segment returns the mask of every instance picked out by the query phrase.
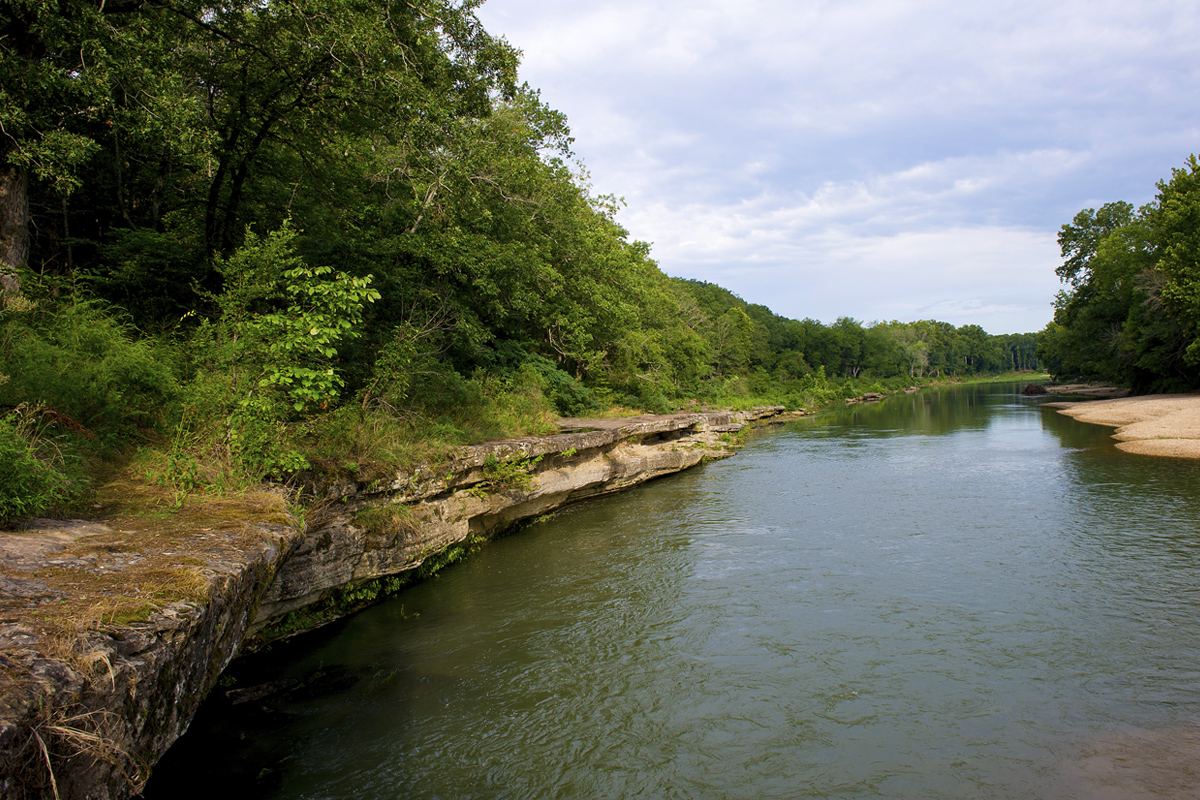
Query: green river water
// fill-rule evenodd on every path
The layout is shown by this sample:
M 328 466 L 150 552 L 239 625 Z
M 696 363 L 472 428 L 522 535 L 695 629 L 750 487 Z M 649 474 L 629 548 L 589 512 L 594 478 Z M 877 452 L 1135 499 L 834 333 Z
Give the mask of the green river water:
M 388 602 L 235 666 L 226 681 L 244 689 L 269 682 L 276 692 L 235 705 L 217 693 L 155 773 L 147 798 L 913 798 L 1196 798 L 1200 791 L 1200 462 L 1126 455 L 1114 449 L 1107 428 L 1081 424 L 1019 396 L 1015 386 L 973 386 L 896 397 L 754 432 L 738 456 L 571 508 L 489 545 L 478 554 Z

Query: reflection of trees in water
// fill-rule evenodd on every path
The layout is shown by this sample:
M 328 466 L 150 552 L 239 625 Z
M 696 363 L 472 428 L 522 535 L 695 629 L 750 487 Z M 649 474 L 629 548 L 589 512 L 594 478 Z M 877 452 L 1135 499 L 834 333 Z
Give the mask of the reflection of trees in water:
M 1063 446 L 1071 449 L 1098 447 L 1116 442 L 1111 436 L 1114 429 L 1106 426 L 1080 422 L 1051 408 L 1042 408 L 1042 428 L 1059 439 Z
M 886 438 L 917 435 L 938 435 L 963 430 L 983 430 L 1007 413 L 1015 403 L 1022 403 L 1019 384 L 979 384 L 925 390 L 909 395 L 892 396 L 881 402 L 862 404 L 826 411 L 802 423 L 823 435 L 844 436 L 847 428 L 862 428 L 870 438 Z
M 1148 519 L 1161 517 L 1171 520 L 1168 508 L 1174 506 L 1187 519 L 1196 514 L 1196 501 L 1200 499 L 1200 473 L 1191 459 L 1149 456 L 1126 453 L 1117 449 L 1112 427 L 1081 422 L 1050 409 L 1042 409 L 1042 429 L 1056 438 L 1065 450 L 1061 458 L 1065 476 L 1082 498 L 1093 498 L 1102 505 L 1105 513 L 1114 515 L 1144 512 Z

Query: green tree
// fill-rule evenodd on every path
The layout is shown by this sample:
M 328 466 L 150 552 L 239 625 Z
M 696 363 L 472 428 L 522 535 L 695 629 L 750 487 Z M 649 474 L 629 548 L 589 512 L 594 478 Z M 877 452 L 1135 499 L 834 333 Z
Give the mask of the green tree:
M 343 382 L 335 367 L 338 341 L 357 337 L 363 304 L 379 298 L 368 277 L 357 278 L 322 267 L 312 268 L 293 252 L 296 233 L 286 226 L 262 238 L 248 231 L 245 245 L 217 266 L 225 280 L 225 291 L 210 298 L 218 310 L 214 320 L 204 320 L 194 338 L 198 374 L 193 389 L 196 401 L 223 426 L 221 443 L 227 457 L 252 476 L 290 471 L 305 466 L 302 457 L 284 442 L 283 422 L 291 414 L 326 408 L 338 399 Z
M 741 307 L 733 307 L 711 321 L 707 331 L 706 338 L 709 344 L 714 366 L 718 375 L 735 374 L 748 366 L 753 347 L 754 323 Z
M 1129 203 L 1108 203 L 1098 211 L 1088 209 L 1075 216 L 1074 224 L 1063 226 L 1059 239 L 1065 263 L 1057 271 L 1068 288 L 1060 292 L 1055 301 L 1055 327 L 1047 330 L 1043 353 L 1050 368 L 1058 374 L 1080 375 L 1125 383 L 1140 382 L 1129 370 L 1137 358 L 1138 344 L 1128 338 L 1124 329 L 1130 317 L 1148 299 L 1139 288 L 1154 268 L 1151 225 L 1152 209 L 1142 209 L 1135 216 Z
M 1173 169 L 1171 179 L 1160 182 L 1153 222 L 1159 269 L 1165 277 L 1161 290 L 1161 295 L 1171 313 L 1181 323 L 1189 340 L 1184 358 L 1190 366 L 1200 365 L 1200 162 L 1192 154 L 1185 168 Z
M 1160 182 L 1155 202 L 1134 212 L 1127 203 L 1114 203 L 1082 212 L 1059 234 L 1065 261 L 1058 274 L 1068 286 L 1057 296 L 1054 322 L 1043 332 L 1038 352 L 1054 374 L 1096 377 L 1128 385 L 1139 391 L 1175 390 L 1194 387 L 1200 379 L 1200 296 L 1197 261 L 1200 250 L 1200 178 L 1196 156 L 1190 156 L 1185 168 L 1173 170 L 1171 180 Z
M 1084 209 L 1075 216 L 1072 223 L 1062 225 L 1058 237 L 1058 242 L 1064 262 L 1055 270 L 1061 281 L 1077 288 L 1087 283 L 1091 276 L 1092 261 L 1104 240 L 1109 234 L 1132 221 L 1135 208 L 1129 203 L 1118 201 L 1106 204 L 1099 209 Z
M 837 350 L 837 368 L 847 377 L 857 377 L 862 368 L 864 333 L 862 325 L 851 317 L 840 317 L 831 327 Z
M 895 321 L 887 324 L 887 331 L 898 348 L 910 378 L 923 377 L 928 366 L 930 346 L 928 340 L 928 331 L 921 326 L 913 323 L 906 324 Z
M 30 178 L 43 182 L 65 209 L 66 200 L 82 183 L 81 170 L 99 148 L 96 131 L 105 118 L 115 70 L 114 57 L 120 35 L 112 19 L 135 9 L 141 0 L 120 0 L 97 4 L 65 0 L 8 0 L 0 3 L 0 289 L 19 290 L 16 269 L 27 265 L 30 253 Z M 65 211 L 59 225 L 51 228 L 67 238 L 69 231 L 62 229 Z

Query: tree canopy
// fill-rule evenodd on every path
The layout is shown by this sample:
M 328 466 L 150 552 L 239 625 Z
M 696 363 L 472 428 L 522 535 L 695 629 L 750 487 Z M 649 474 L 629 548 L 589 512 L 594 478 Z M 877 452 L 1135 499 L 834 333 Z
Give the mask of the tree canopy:
M 1173 391 L 1193 389 L 1200 385 L 1200 229 L 1200 165 L 1193 154 L 1182 168 L 1173 169 L 1171 178 L 1160 182 L 1155 200 L 1138 210 L 1126 202 L 1113 202 L 1096 209 L 1085 209 L 1060 230 L 1059 241 L 1064 261 L 1057 273 L 1066 285 L 1056 298 L 1054 319 L 1042 333 L 1040 352 L 1053 374 L 1069 377 L 1079 376 L 1112 381 L 1142 391 Z

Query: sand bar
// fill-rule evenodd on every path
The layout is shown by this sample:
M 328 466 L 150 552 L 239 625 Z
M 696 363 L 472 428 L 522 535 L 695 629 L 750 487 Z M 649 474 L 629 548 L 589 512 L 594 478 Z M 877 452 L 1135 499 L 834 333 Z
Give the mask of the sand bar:
M 1054 402 L 1046 404 L 1081 421 L 1115 427 L 1114 438 L 1119 441 L 1118 449 L 1137 454 L 1191 458 L 1200 458 L 1200 393 L 1192 394 L 1150 395 L 1115 399 L 1077 402 Z

